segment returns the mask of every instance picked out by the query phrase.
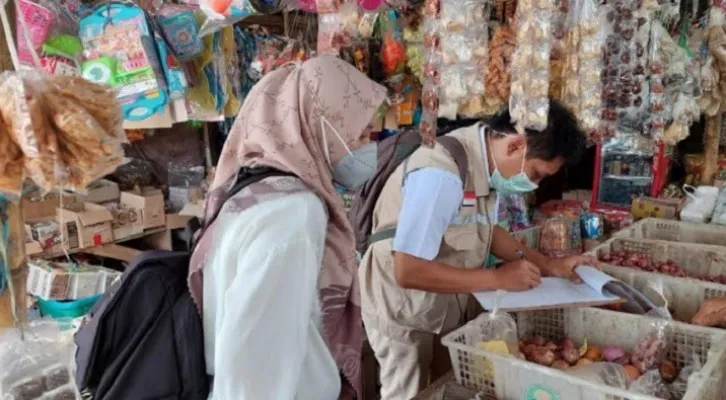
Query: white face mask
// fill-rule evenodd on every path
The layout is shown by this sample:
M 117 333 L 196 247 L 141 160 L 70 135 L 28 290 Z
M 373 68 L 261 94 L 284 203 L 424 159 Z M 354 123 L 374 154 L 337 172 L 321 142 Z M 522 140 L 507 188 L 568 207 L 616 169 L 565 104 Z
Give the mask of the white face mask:
M 371 142 L 352 152 L 341 136 L 328 120 L 323 117 L 321 119 L 321 128 L 323 143 L 325 157 L 333 176 L 335 182 L 349 190 L 356 190 L 372 177 L 375 172 L 377 165 L 377 143 Z M 345 148 L 347 153 L 339 162 L 334 165 L 332 164 L 329 150 L 327 137 L 328 131 L 332 131 Z

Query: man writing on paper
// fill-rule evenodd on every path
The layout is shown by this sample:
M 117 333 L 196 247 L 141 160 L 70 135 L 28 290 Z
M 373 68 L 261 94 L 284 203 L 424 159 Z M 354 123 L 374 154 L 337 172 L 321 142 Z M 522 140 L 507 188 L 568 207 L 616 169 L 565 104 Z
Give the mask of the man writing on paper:
M 460 142 L 466 153 L 466 181 L 462 182 L 456 159 L 438 142 L 434 148 L 419 148 L 390 175 L 375 205 L 371 243 L 364 255 L 359 269 L 363 318 L 368 338 L 380 365 L 381 392 L 382 400 L 409 400 L 442 371 L 431 371 L 448 360 L 448 354 L 434 355 L 440 336 L 456 328 L 461 322 L 470 293 L 499 289 L 519 291 L 539 286 L 541 276 L 554 276 L 575 279 L 574 267 L 591 261 L 583 257 L 552 259 L 533 249 L 528 249 L 510 236 L 507 231 L 496 225 L 498 194 L 532 192 L 539 181 L 555 173 L 565 165 L 577 163 L 585 146 L 585 138 L 572 114 L 557 102 L 550 104 L 548 126 L 542 132 L 528 131 L 523 136 L 517 133 L 507 109 L 485 122 L 458 129 L 448 134 Z M 497 269 L 482 269 L 490 252 L 505 262 Z

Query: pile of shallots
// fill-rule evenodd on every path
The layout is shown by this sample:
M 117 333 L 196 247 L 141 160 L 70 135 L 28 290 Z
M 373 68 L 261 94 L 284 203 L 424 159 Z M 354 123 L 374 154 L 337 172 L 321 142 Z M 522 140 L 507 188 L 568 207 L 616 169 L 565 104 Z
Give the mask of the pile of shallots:
M 646 253 L 623 251 L 613 251 L 607 254 L 601 254 L 599 257 L 600 261 L 610 264 L 618 266 L 636 268 L 644 271 L 664 274 L 676 277 L 687 277 L 715 283 L 726 284 L 726 274 L 710 276 L 690 273 L 682 269 L 676 262 L 669 260 L 661 262 L 657 262 L 653 260 Z

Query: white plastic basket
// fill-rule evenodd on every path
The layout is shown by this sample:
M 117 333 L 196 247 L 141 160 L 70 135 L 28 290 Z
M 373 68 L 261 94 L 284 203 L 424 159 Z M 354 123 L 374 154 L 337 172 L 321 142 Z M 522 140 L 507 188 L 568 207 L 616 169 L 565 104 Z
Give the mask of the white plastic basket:
M 654 400 L 654 397 L 633 393 L 626 390 L 592 382 L 575 377 L 565 372 L 507 356 L 485 351 L 476 347 L 478 318 L 464 326 L 445 336 L 441 341 L 449 350 L 457 382 L 462 385 L 480 391 L 487 397 L 503 400 L 537 399 L 537 392 L 547 393 L 551 399 L 573 400 Z M 578 344 L 587 338 L 587 343 L 617 345 L 631 350 L 649 332 L 654 319 L 606 310 L 591 308 L 579 308 L 515 313 L 520 338 L 538 335 L 553 340 L 568 336 Z M 723 366 L 726 359 L 726 332 L 714 329 L 673 322 L 671 339 L 669 343 L 669 356 L 680 368 L 687 364 L 693 354 L 697 354 L 703 363 L 703 368 L 689 379 L 688 390 L 682 400 L 722 400 L 726 389 Z
M 726 286 L 698 280 L 679 278 L 663 275 L 654 278 L 653 274 L 633 269 L 609 266 L 605 265 L 604 272 L 630 285 L 654 301 L 657 300 L 649 286 L 659 279 L 662 283 L 665 298 L 668 302 L 668 307 L 672 314 L 673 318 L 679 321 L 689 323 L 703 304 L 705 300 L 716 297 L 726 297 Z
M 637 239 L 658 240 L 686 243 L 693 243 L 711 245 L 726 246 L 726 226 L 722 225 L 693 223 L 675 220 L 671 220 L 651 218 L 647 218 L 639 221 L 629 227 L 615 233 L 612 237 L 617 237 Z
M 684 271 L 693 276 L 707 276 L 711 277 L 726 274 L 726 247 L 710 245 L 702 245 L 687 243 L 671 242 L 659 240 L 641 240 L 618 237 L 614 237 L 586 253 L 600 258 L 612 252 L 621 251 L 644 254 L 650 261 L 657 262 L 673 261 Z M 635 269 L 654 278 L 668 275 Z M 633 269 L 635 268 L 605 264 L 606 271 L 611 271 L 615 268 Z M 714 284 L 726 290 L 726 285 Z M 697 279 L 681 278 L 694 281 Z

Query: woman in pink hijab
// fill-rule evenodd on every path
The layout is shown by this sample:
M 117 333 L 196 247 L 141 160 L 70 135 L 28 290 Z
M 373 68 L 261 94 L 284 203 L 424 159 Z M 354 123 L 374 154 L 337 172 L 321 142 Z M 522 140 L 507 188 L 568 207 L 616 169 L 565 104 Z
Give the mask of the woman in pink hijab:
M 372 175 L 375 165 L 375 146 L 367 143 L 369 125 L 386 96 L 386 90 L 343 61 L 330 57 L 318 57 L 301 64 L 288 64 L 266 75 L 252 90 L 243 104 L 224 147 L 205 209 L 208 217 L 221 207 L 221 211 L 193 252 L 189 278 L 190 290 L 202 313 L 207 371 L 213 378 L 212 399 L 254 400 L 321 400 L 360 397 L 361 321 L 353 230 L 344 211 L 342 199 L 335 189 L 334 181 L 353 189 Z M 248 186 L 222 205 L 220 201 L 242 167 L 273 167 L 294 176 L 272 177 Z

